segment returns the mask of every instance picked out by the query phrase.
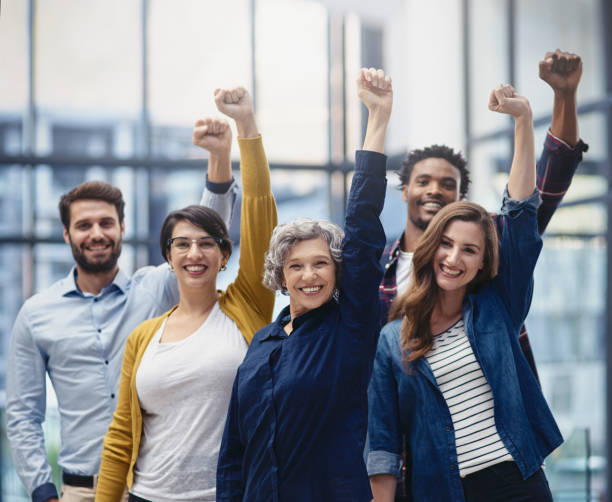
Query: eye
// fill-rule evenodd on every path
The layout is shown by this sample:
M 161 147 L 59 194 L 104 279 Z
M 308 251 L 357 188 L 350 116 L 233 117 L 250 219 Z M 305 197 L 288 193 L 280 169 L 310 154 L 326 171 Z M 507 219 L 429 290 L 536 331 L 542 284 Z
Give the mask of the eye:
M 428 184 L 428 181 L 423 179 L 420 179 L 416 181 L 416 184 L 419 186 L 424 186 Z
M 190 248 L 190 244 L 188 241 L 184 240 L 175 240 L 173 243 L 175 248 L 179 250 L 186 250 Z
M 320 260 L 315 263 L 316 266 L 325 266 L 329 264 L 328 261 L 324 260 Z
M 456 184 L 453 182 L 447 182 L 442 185 L 444 189 L 451 191 L 455 191 L 456 189 Z
M 112 221 L 103 221 L 101 224 L 101 226 L 105 228 L 109 228 L 113 226 L 114 224 L 114 222 Z
M 450 247 L 451 245 L 450 241 L 443 239 L 440 243 L 440 247 Z
M 199 244 L 200 248 L 206 249 L 210 249 L 214 247 L 216 243 L 215 242 L 212 238 L 204 238 L 200 239 Z
M 288 266 L 290 267 L 287 267 L 291 270 L 298 270 L 300 269 L 300 265 L 295 263 Z
M 469 254 L 476 254 L 476 253 L 475 249 L 471 248 L 465 248 L 465 252 Z

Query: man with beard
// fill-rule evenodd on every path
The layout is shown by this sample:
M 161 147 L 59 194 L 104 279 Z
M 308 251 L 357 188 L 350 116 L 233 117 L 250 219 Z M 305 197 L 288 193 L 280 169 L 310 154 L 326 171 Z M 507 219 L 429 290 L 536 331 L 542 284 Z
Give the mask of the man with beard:
M 84 183 L 62 196 L 59 205 L 64 238 L 71 247 L 76 264 L 67 276 L 26 301 L 18 315 L 13 328 L 8 359 L 7 382 L 7 430 L 17 471 L 33 501 L 57 500 L 57 490 L 53 483 L 46 453 L 42 424 L 45 418 L 46 392 L 46 374 L 48 374 L 58 399 L 62 442 L 58 462 L 63 470 L 63 501 L 94 501 L 103 439 L 115 409 L 125 340 L 132 330 L 144 320 L 160 315 L 177 303 L 179 296 L 175 275 L 167 265 L 144 267 L 128 277 L 117 265 L 124 233 L 124 202 L 120 190 L 106 183 L 93 181 Z M 194 143 L 210 151 L 207 182 L 201 204 L 211 207 L 228 220 L 235 193 L 230 164 L 231 133 L 226 122 L 209 119 L 195 123 Z
M 403 199 L 407 205 L 407 218 L 404 233 L 391 245 L 386 248 L 382 258 L 384 275 L 378 291 L 383 313 L 382 324 L 386 323 L 388 309 L 397 295 L 401 295 L 408 287 L 412 271 L 412 256 L 418 240 L 424 232 L 432 218 L 443 206 L 466 197 L 470 180 L 466 160 L 461 154 L 444 145 L 433 145 L 425 148 L 411 151 L 398 171 Z M 569 187 L 575 171 L 588 146 L 579 139 L 576 103 L 576 94 L 582 71 L 582 64 L 580 56 L 558 50 L 547 53 L 539 65 L 539 77 L 551 86 L 554 92 L 554 99 L 552 121 L 546 137 L 542 154 L 537 165 L 537 186 L 543 202 L 538 209 L 538 225 L 541 235 Z M 519 337 L 523 352 L 536 376 L 537 372 L 533 354 L 524 325 Z M 401 482 L 396 491 L 396 500 L 406 500 Z

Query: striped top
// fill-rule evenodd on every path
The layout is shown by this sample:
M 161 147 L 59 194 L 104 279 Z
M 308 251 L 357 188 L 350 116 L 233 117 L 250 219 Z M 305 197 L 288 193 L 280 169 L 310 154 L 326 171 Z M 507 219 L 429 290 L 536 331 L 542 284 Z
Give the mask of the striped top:
M 493 393 L 474 354 L 465 332 L 463 318 L 449 329 L 434 337 L 434 344 L 426 357 L 449 409 L 454 428 L 459 470 L 461 477 L 501 462 L 514 460 L 500 439 L 495 423 Z

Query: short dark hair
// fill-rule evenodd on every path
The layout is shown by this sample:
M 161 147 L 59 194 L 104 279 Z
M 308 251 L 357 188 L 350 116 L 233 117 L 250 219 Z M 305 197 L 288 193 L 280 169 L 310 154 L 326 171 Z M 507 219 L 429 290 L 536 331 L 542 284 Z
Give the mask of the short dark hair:
M 85 199 L 101 200 L 113 204 L 116 208 L 119 220 L 119 224 L 123 224 L 125 202 L 124 202 L 121 191 L 117 188 L 107 183 L 100 181 L 89 181 L 81 184 L 61 196 L 59 204 L 60 217 L 64 227 L 68 229 L 70 225 L 70 205 L 77 200 L 87 200 Z
M 174 227 L 180 221 L 187 221 L 207 232 L 208 234 L 221 240 L 219 246 L 222 252 L 227 252 L 230 256 L 232 251 L 232 246 L 225 223 L 219 214 L 209 207 L 198 205 L 191 205 L 182 209 L 173 211 L 167 215 L 163 223 L 160 234 L 160 246 L 162 255 L 167 262 L 168 241 L 171 239 Z
M 402 162 L 402 166 L 398 169 L 398 173 L 402 187 L 408 185 L 413 168 L 416 163 L 427 158 L 441 158 L 446 160 L 452 165 L 460 171 L 460 185 L 459 189 L 460 197 L 464 198 L 467 194 L 470 182 L 471 182 L 466 160 L 463 156 L 461 152 L 456 152 L 451 148 L 445 145 L 435 144 L 424 148 L 412 150 Z

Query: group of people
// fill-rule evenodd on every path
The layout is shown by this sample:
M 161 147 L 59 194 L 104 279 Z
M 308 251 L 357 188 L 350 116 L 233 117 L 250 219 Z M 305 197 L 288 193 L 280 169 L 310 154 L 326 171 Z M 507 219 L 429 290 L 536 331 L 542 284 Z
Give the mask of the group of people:
M 464 200 L 470 181 L 465 159 L 449 147 L 438 145 L 410 152 L 399 172 L 407 213 L 405 233 L 389 248 L 380 218 L 386 190 L 385 138 L 393 101 L 392 81 L 382 70 L 361 69 L 356 92 L 369 111 L 363 149 L 358 151 L 343 229 L 327 220 L 300 219 L 278 225 L 267 160 L 248 91 L 242 88 L 215 90 L 216 108 L 236 122 L 241 162 L 240 266 L 235 280 L 222 292 L 215 287 L 233 249 L 227 232 L 237 188 L 230 171 L 231 129 L 225 120 L 208 118 L 196 122 L 193 142 L 209 152 L 207 179 L 201 203 L 170 212 L 162 226 L 159 245 L 166 264 L 125 275 L 117 266 L 124 229 L 124 204 L 120 190 L 101 182 L 86 182 L 61 197 L 60 210 L 65 239 L 77 262 L 67 277 L 26 301 L 13 326 L 7 375 L 7 430 L 17 470 L 33 501 L 59 500 L 45 451 L 43 431 L 47 374 L 57 394 L 61 428 L 62 501 L 363 501 L 518 501 L 553 500 L 541 464 L 563 440 L 539 386 L 534 360 L 523 324 L 531 302 L 534 269 L 542 244 L 540 236 L 565 193 L 587 146 L 578 137 L 576 93 L 582 70 L 580 57 L 557 50 L 540 62 L 540 76 L 554 91 L 553 120 L 536 170 L 532 113 L 528 100 L 506 84 L 492 90 L 488 109 L 515 118 L 514 154 L 500 215 L 490 215 L 481 206 Z M 289 295 L 289 305 L 272 321 L 275 291 Z

